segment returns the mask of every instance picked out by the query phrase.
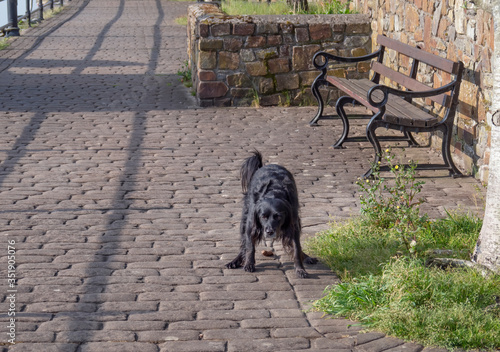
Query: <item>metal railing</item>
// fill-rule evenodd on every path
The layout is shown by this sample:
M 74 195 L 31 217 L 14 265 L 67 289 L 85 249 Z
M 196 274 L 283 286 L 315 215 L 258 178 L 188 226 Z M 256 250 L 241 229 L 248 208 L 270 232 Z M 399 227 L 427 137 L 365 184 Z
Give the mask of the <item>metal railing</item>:
M 43 12 L 48 6 L 52 11 L 55 5 L 63 6 L 63 0 L 46 0 L 44 3 L 43 0 L 25 0 L 26 14 L 19 16 L 17 12 L 18 6 L 18 0 L 6 0 L 8 12 L 8 23 L 0 27 L 0 33 L 7 37 L 10 36 L 19 36 L 20 34 L 18 26 L 18 22 L 24 20 L 28 20 L 28 26 L 31 27 L 32 23 L 37 23 L 44 20 Z M 33 13 L 38 13 L 38 17 L 34 20 L 32 18 Z

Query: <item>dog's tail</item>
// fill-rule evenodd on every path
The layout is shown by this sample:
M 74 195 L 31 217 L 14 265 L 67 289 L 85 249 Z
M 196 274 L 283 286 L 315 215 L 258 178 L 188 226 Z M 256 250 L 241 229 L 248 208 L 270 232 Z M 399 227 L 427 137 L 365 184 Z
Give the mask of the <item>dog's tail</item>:
M 254 155 L 246 159 L 242 165 L 240 170 L 240 174 L 243 193 L 246 193 L 251 179 L 256 171 L 263 166 L 262 157 L 261 153 L 256 150 L 253 153 Z

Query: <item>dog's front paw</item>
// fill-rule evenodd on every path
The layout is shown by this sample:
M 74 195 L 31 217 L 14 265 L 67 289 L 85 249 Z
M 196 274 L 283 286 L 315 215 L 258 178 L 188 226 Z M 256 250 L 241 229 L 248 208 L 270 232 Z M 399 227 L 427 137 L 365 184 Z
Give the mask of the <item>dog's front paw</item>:
M 296 269 L 296 273 L 297 277 L 301 278 L 305 278 L 309 276 L 308 275 L 307 272 L 303 269 Z
M 233 261 L 232 261 L 226 264 L 225 267 L 229 269 L 235 269 L 241 267 L 241 262 L 236 260 L 235 260 Z
M 311 257 L 307 257 L 304 259 L 304 263 L 309 264 L 316 264 L 318 263 L 318 259 L 316 258 Z
M 254 272 L 255 270 L 255 265 L 253 264 L 248 264 L 244 266 L 244 270 L 247 272 Z

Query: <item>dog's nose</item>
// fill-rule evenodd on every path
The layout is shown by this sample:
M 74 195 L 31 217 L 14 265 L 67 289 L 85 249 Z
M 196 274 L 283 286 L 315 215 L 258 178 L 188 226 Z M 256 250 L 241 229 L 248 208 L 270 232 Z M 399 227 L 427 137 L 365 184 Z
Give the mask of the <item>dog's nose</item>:
M 266 229 L 265 232 L 266 233 L 266 237 L 271 238 L 273 238 L 275 235 L 275 231 L 272 229 Z

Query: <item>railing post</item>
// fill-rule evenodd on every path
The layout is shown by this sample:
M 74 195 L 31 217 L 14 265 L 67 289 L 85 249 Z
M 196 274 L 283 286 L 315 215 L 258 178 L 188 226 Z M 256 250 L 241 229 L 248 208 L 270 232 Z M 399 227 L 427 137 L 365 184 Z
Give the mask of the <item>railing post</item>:
M 50 9 L 53 10 L 54 8 L 54 0 L 50 0 Z
M 19 36 L 20 36 L 20 32 L 18 26 L 17 2 L 17 0 L 8 0 L 7 4 L 8 16 L 9 25 L 6 29 L 6 37 Z
M 39 0 L 38 2 L 39 10 L 39 19 L 37 20 L 41 21 L 44 20 L 43 13 L 44 9 L 43 8 L 43 0 Z
M 26 16 L 28 20 L 28 24 L 30 28 L 32 23 L 31 20 L 31 13 L 30 0 L 26 0 Z

